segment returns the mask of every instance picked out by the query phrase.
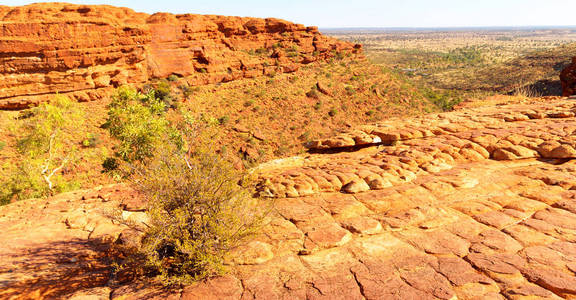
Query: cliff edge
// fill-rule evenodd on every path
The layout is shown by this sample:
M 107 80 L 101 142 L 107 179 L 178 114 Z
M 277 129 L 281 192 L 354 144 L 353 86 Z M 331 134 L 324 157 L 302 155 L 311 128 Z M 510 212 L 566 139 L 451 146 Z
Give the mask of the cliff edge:
M 136 12 L 130 9 L 103 5 L 93 6 L 58 3 L 42 3 L 18 7 L 0 6 L 0 109 L 21 109 L 48 99 L 55 93 L 68 94 L 80 101 L 88 101 L 98 99 L 106 95 L 108 89 L 125 84 L 140 84 L 154 78 L 165 78 L 171 75 L 186 77 L 190 86 L 229 81 L 241 78 L 249 78 L 279 72 L 294 72 L 302 65 L 344 54 L 361 52 L 361 46 L 327 37 L 321 34 L 316 27 L 308 27 L 273 18 L 264 19 L 190 14 L 176 15 L 165 13 L 148 14 Z

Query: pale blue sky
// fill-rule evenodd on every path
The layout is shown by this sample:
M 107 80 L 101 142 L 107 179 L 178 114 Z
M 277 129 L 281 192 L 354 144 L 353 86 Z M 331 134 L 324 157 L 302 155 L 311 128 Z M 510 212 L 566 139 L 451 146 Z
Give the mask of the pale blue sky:
M 179 13 L 216 14 L 261 17 L 276 17 L 308 25 L 314 25 L 322 27 L 447 27 L 480 26 L 513 26 L 556 25 L 567 26 L 576 25 L 576 0 L 285 0 L 281 1 L 265 0 L 157 0 L 153 1 L 141 0 L 71 0 L 66 2 L 89 4 L 106 4 L 129 7 L 139 11 L 150 13 L 161 11 Z M 22 5 L 38 1 L 8 0 L 0 0 L 1 5 Z

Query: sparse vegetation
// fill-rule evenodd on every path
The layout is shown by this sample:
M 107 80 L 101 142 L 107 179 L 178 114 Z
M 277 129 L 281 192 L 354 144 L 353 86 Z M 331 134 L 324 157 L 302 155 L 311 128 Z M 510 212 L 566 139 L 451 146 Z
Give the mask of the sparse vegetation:
M 237 171 L 224 159 L 215 152 L 210 141 L 215 140 L 218 132 L 214 126 L 219 123 L 204 115 L 196 119 L 185 113 L 180 122 L 168 122 L 162 103 L 151 95 L 143 95 L 129 88 L 121 88 L 109 108 L 111 134 L 120 140 L 121 149 L 131 149 L 130 154 L 120 150 L 118 154 L 125 160 L 131 175 L 130 179 L 148 201 L 148 213 L 150 220 L 147 228 L 135 228 L 143 233 L 141 248 L 131 249 L 130 259 L 125 267 L 132 268 L 139 274 L 158 276 L 167 285 L 188 283 L 225 272 L 224 259 L 226 252 L 252 233 L 263 220 L 264 213 L 258 200 L 250 196 L 245 175 Z M 109 160 L 111 170 L 117 168 Z M 161 143 L 151 138 L 163 138 Z
M 486 30 L 464 31 L 466 30 L 427 31 L 335 32 L 336 37 L 362 43 L 369 59 L 374 62 L 403 73 L 419 85 L 435 89 L 458 90 L 467 95 L 481 91 L 486 91 L 494 93 L 516 94 L 517 90 L 529 85 L 536 95 L 560 95 L 561 89 L 557 76 L 564 65 L 569 62 L 576 46 L 576 36 L 573 32 L 561 29 L 539 30 Z
M 135 162 L 147 158 L 154 150 L 154 145 L 170 139 L 170 122 L 181 119 L 180 111 L 188 111 L 205 122 L 217 125 L 218 130 L 226 133 L 214 141 L 218 150 L 225 145 L 228 150 L 222 155 L 237 166 L 244 164 L 247 168 L 280 156 L 297 154 L 305 150 L 304 143 L 312 137 L 305 132 L 312 132 L 314 137 L 320 137 L 342 127 L 344 123 L 355 125 L 373 121 L 383 117 L 418 114 L 426 110 L 437 111 L 437 107 L 427 101 L 417 87 L 411 84 L 405 76 L 398 76 L 395 72 L 370 64 L 365 60 L 354 61 L 348 58 L 332 63 L 320 61 L 302 68 L 296 73 L 278 73 L 274 79 L 259 77 L 206 86 L 190 87 L 182 80 L 174 82 L 165 79 L 152 82 L 138 90 L 131 88 L 120 88 L 111 99 L 111 116 L 102 101 L 82 103 L 82 107 L 89 113 L 85 125 L 75 127 L 74 144 L 81 158 L 74 168 L 66 168 L 61 174 L 65 181 L 87 188 L 122 181 L 126 170 L 118 168 L 125 161 Z M 6 145 L 0 156 L 0 178 L 6 178 L 5 174 L 12 174 L 14 168 L 9 162 L 22 157 L 14 146 L 21 135 L 6 136 Z M 31 113 L 2 112 L 0 132 L 6 127 L 22 123 L 31 117 Z M 318 90 L 319 100 L 305 96 L 321 80 L 331 92 L 331 96 L 322 96 Z M 271 139 L 244 138 L 244 134 L 233 129 L 239 125 Z M 252 150 L 249 164 L 239 149 L 249 146 Z M 172 97 L 174 106 L 161 99 L 168 96 Z M 376 115 L 367 115 L 366 111 L 375 110 L 380 107 Z M 193 101 L 184 101 L 186 96 L 193 96 Z M 350 80 L 355 74 L 360 80 Z M 136 123 L 140 119 L 148 120 L 144 123 Z M 120 105 L 123 100 L 130 104 Z M 295 130 L 285 130 L 293 126 Z
M 14 201 L 28 198 L 41 197 L 68 190 L 78 186 L 73 182 L 62 180 L 62 174 L 66 168 L 74 165 L 76 160 L 75 156 L 77 149 L 76 127 L 80 125 L 84 119 L 77 103 L 65 97 L 56 96 L 49 102 L 44 103 L 37 107 L 29 110 L 29 116 L 15 129 L 23 134 L 17 142 L 21 159 L 13 167 L 0 186 L 0 204 L 6 204 Z
M 153 157 L 157 145 L 168 140 L 174 140 L 178 139 L 178 134 L 169 125 L 169 121 L 165 118 L 166 104 L 161 99 L 157 98 L 155 91 L 150 91 L 146 94 L 143 94 L 130 87 L 120 87 L 112 98 L 112 100 L 108 107 L 108 119 L 106 126 L 110 132 L 111 136 L 119 140 L 116 153 L 122 160 L 129 162 L 140 161 L 147 158 Z
M 178 87 L 182 92 L 183 96 L 186 98 L 190 97 L 193 93 L 193 89 L 188 85 L 187 84 L 185 85 L 179 85 Z
M 441 110 L 444 111 L 449 111 L 453 110 L 455 106 L 464 100 L 458 96 L 458 91 L 442 90 L 424 89 L 423 93 L 425 97 Z

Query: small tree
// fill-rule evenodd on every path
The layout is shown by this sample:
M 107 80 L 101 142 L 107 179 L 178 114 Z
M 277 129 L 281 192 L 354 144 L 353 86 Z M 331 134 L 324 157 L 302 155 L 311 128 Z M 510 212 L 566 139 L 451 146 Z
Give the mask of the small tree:
M 123 159 L 123 167 L 135 187 L 147 199 L 150 220 L 147 228 L 133 227 L 143 233 L 142 245 L 131 257 L 141 268 L 136 268 L 151 274 L 159 274 L 166 284 L 186 283 L 225 272 L 223 260 L 225 253 L 254 231 L 263 219 L 264 214 L 258 199 L 252 198 L 247 188 L 245 174 L 236 170 L 212 149 L 212 141 L 218 139 L 218 119 L 202 115 L 195 119 L 188 114 L 172 112 L 171 118 L 178 121 L 168 122 L 162 101 L 155 98 L 153 94 L 143 95 L 130 88 L 121 88 L 110 105 L 108 126 L 113 136 L 119 139 L 118 155 Z
M 114 137 L 120 141 L 116 151 L 118 156 L 123 160 L 130 163 L 148 158 L 153 157 L 157 145 L 167 139 L 171 139 L 175 141 L 179 139 L 177 131 L 170 127 L 170 124 L 165 115 L 166 111 L 166 106 L 164 102 L 157 98 L 153 90 L 145 94 L 140 93 L 136 90 L 130 87 L 120 87 L 112 97 L 112 100 L 108 107 L 108 120 L 106 124 L 112 137 Z
M 31 109 L 17 129 L 17 134 L 22 134 L 22 138 L 18 140 L 18 149 L 22 158 L 9 178 L 7 184 L 3 184 L 0 202 L 8 203 L 12 200 L 18 200 L 33 197 L 41 197 L 50 195 L 56 192 L 60 192 L 66 189 L 67 183 L 61 179 L 61 174 L 65 167 L 72 165 L 75 160 L 74 155 L 77 149 L 76 129 L 83 121 L 83 117 L 77 103 L 63 96 L 57 96 L 50 101 L 42 104 L 35 108 Z

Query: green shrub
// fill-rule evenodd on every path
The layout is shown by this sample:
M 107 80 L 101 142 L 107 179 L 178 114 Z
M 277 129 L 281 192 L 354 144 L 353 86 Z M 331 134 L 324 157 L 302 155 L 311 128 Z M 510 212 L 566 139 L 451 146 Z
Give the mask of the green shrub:
M 256 54 L 261 55 L 267 54 L 268 53 L 268 49 L 264 47 L 260 48 L 259 48 L 255 50 Z
M 172 94 L 171 86 L 169 82 L 166 80 L 162 80 L 155 84 L 153 90 L 155 98 L 160 100 L 165 103 L 166 108 L 173 108 L 174 106 L 175 98 Z
M 84 118 L 77 103 L 65 97 L 57 96 L 50 101 L 41 104 L 37 107 L 29 110 L 17 130 L 24 136 L 16 142 L 22 158 L 16 165 L 12 167 L 0 185 L 0 203 L 4 204 L 14 201 L 30 198 L 43 197 L 67 190 L 76 186 L 62 179 L 62 173 L 66 168 L 74 165 L 78 142 L 76 135 L 78 126 L 82 124 Z
M 286 56 L 291 58 L 298 57 L 299 55 L 299 53 L 298 52 L 294 52 L 290 51 L 286 53 Z
M 117 148 L 117 155 L 123 160 L 127 162 L 141 161 L 142 159 L 153 157 L 157 145 L 168 140 L 178 140 L 178 134 L 170 125 L 168 121 L 165 117 L 165 111 L 166 104 L 156 97 L 156 93 L 152 91 L 147 94 L 141 94 L 134 89 L 129 87 L 120 87 L 112 97 L 112 101 L 108 106 L 108 119 L 106 125 L 112 137 L 118 139 L 120 143 Z
M 102 166 L 104 170 L 104 172 L 111 172 L 117 170 L 120 166 L 119 162 L 116 158 L 110 157 L 108 157 L 103 161 Z
M 165 80 L 161 80 L 155 84 L 154 89 L 155 96 L 159 99 L 163 99 L 171 95 L 171 87 L 169 82 Z
M 185 126 L 186 148 L 170 142 L 155 149 L 156 155 L 135 166 L 135 172 L 131 179 L 135 186 L 147 200 L 150 220 L 144 232 L 141 248 L 134 253 L 133 260 L 141 262 L 142 270 L 150 275 L 159 275 L 165 284 L 183 284 L 225 273 L 224 258 L 227 252 L 256 230 L 264 218 L 264 212 L 258 199 L 252 198 L 246 186 L 249 181 L 242 172 L 237 171 L 211 148 L 208 142 L 215 139 L 215 135 L 205 128 L 211 127 L 201 122 L 192 122 L 190 118 L 185 118 L 190 126 Z
M 173 74 L 171 75 L 166 79 L 169 81 L 174 82 L 179 80 L 179 77 L 177 75 Z
M 148 203 L 147 213 L 149 218 L 146 227 L 126 224 L 142 233 L 141 247 L 123 250 L 128 259 L 119 265 L 138 274 L 160 277 L 166 285 L 188 283 L 225 272 L 224 259 L 226 253 L 255 231 L 264 218 L 262 203 L 250 196 L 245 174 L 237 171 L 211 148 L 211 141 L 219 140 L 217 126 L 221 121 L 203 113 L 196 118 L 184 113 L 177 118 L 178 122 L 168 122 L 163 103 L 151 93 L 144 95 L 124 86 L 118 90 L 109 106 L 109 128 L 111 135 L 119 140 L 118 153 L 119 160 L 108 158 L 103 164 L 104 170 L 129 170 L 130 180 Z
M 0 141 L 0 151 L 2 151 L 6 145 L 7 144 L 3 141 Z
M 356 93 L 356 89 L 352 86 L 347 86 L 345 87 L 345 91 L 346 91 L 348 95 L 354 95 Z
M 449 90 L 442 90 L 424 89 L 423 93 L 426 98 L 434 105 L 443 111 L 449 111 L 453 110 L 455 106 L 463 101 L 460 95 L 453 91 Z
M 311 132 L 309 131 L 307 131 L 305 132 L 297 138 L 300 140 L 305 142 L 309 142 L 311 134 Z

